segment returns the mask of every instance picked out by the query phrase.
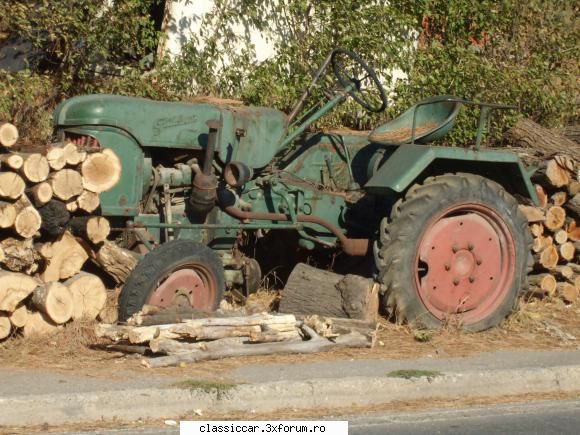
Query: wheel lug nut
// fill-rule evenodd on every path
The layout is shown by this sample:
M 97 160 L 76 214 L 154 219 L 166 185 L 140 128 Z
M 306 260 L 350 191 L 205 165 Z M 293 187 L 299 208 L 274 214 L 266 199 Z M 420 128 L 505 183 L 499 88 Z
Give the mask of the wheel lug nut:
M 453 281 L 453 283 L 455 286 L 459 285 L 459 281 L 460 282 L 458 278 L 455 278 Z
M 482 264 L 482 260 L 478 258 L 476 261 L 476 263 L 478 266 Z
M 445 264 L 444 267 L 446 271 L 449 271 L 451 267 L 449 264 Z
M 472 283 L 475 281 L 475 277 L 469 277 L 469 282 Z
M 455 253 L 459 250 L 458 249 L 456 245 L 453 245 L 452 248 L 451 247 L 453 253 Z
M 474 249 L 474 245 L 471 243 L 469 243 L 468 246 L 468 250 L 471 251 Z

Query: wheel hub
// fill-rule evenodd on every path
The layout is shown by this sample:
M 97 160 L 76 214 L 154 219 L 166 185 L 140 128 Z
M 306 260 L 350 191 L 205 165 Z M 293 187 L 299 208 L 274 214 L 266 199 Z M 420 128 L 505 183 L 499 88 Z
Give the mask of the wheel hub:
M 513 259 L 513 248 L 500 225 L 484 213 L 474 206 L 475 210 L 464 214 L 447 215 L 437 220 L 428 227 L 420 244 L 418 253 L 417 282 L 419 295 L 430 312 L 442 321 L 449 315 L 463 313 L 466 321 L 476 321 L 491 313 L 503 295 L 513 273 L 510 269 Z
M 198 273 L 195 269 L 186 268 L 171 272 L 161 281 L 148 300 L 148 304 L 162 307 L 179 306 L 187 306 L 204 309 L 210 309 L 213 302 L 213 294 L 210 286 L 207 285 L 203 278 L 203 274 Z

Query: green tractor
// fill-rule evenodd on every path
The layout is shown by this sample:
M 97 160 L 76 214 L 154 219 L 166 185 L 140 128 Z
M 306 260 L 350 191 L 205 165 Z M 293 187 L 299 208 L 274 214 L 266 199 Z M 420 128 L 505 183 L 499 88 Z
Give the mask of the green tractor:
M 357 54 L 337 48 L 328 56 L 290 115 L 274 109 L 222 103 L 172 103 L 109 95 L 78 96 L 62 103 L 53 115 L 57 138 L 88 146 L 113 149 L 122 163 L 122 179 L 112 190 L 101 194 L 101 213 L 109 218 L 117 232 L 117 242 L 143 255 L 120 294 L 120 320 L 125 320 L 146 304 L 215 309 L 228 289 L 248 293 L 260 287 L 263 265 L 253 258 L 258 246 L 263 260 L 274 264 L 286 255 L 314 256 L 332 254 L 360 269 L 362 263 L 380 284 L 385 313 L 418 326 L 432 328 L 456 319 L 468 330 L 482 330 L 498 324 L 515 306 L 520 290 L 526 287 L 530 241 L 525 217 L 519 212 L 515 194 L 537 202 L 529 171 L 513 153 L 480 148 L 489 112 L 511 107 L 467 101 L 446 95 L 421 101 L 397 118 L 375 128 L 371 133 L 311 132 L 310 126 L 349 96 L 371 113 L 386 109 L 387 96 L 375 72 Z M 479 128 L 474 146 L 460 148 L 429 145 L 449 132 L 462 105 L 480 106 Z M 310 110 L 302 109 L 326 69 L 331 68 L 339 86 Z

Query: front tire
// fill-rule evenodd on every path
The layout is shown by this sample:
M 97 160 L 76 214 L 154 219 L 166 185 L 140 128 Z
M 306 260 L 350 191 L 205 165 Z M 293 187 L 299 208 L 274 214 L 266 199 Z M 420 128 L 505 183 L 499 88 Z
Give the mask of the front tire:
M 147 304 L 163 307 L 180 306 L 188 306 L 202 310 L 209 311 L 215 310 L 223 298 L 225 290 L 225 281 L 223 264 L 216 252 L 206 246 L 190 240 L 174 240 L 163 244 L 146 255 L 137 265 L 126 282 L 119 297 L 119 321 L 125 321 Z
M 394 206 L 389 221 L 385 218 L 381 224 L 379 239 L 375 247 L 375 259 L 384 290 L 383 307 L 400 322 L 406 321 L 417 327 L 437 328 L 450 321 L 458 321 L 466 330 L 479 331 L 498 325 L 516 306 L 520 290 L 526 288 L 529 251 L 531 242 L 526 219 L 519 210 L 517 201 L 498 184 L 481 176 L 470 174 L 449 174 L 430 178 L 411 187 L 403 199 Z

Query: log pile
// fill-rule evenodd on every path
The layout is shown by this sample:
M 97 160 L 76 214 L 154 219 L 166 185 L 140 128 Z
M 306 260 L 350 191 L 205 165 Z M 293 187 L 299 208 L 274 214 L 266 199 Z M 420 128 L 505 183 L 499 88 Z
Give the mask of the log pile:
M 575 303 L 580 301 L 580 146 L 575 142 L 553 131 L 547 130 L 529 120 L 524 119 L 516 124 L 507 134 L 508 140 L 515 145 L 523 160 L 538 167 L 533 179 L 540 206 L 528 205 L 520 205 L 520 209 L 527 218 L 533 239 L 532 253 L 534 260 L 533 270 L 528 278 L 532 293 L 541 296 L 558 297 L 567 303 Z
M 0 123 L 0 223 L 0 341 L 19 331 L 24 335 L 47 333 L 72 320 L 97 318 L 104 307 L 107 291 L 101 277 L 83 270 L 92 262 L 105 261 L 104 270 L 118 266 L 111 258 L 129 255 L 108 240 L 110 225 L 106 218 L 98 215 L 99 194 L 113 187 L 119 179 L 121 172 L 120 161 L 112 151 L 96 149 L 84 150 L 73 143 L 55 144 L 39 149 L 25 149 L 18 146 L 18 130 L 11 123 Z
M 142 360 L 143 365 L 150 368 L 172 366 L 231 357 L 277 354 L 310 353 L 326 351 L 339 347 L 373 347 L 377 323 L 358 320 L 324 318 L 313 316 L 298 321 L 293 314 L 271 314 L 265 313 L 241 316 L 239 312 L 227 312 L 219 311 L 210 315 L 192 311 L 189 318 L 176 323 L 168 323 L 165 316 L 137 314 L 125 325 L 98 324 L 95 328 L 96 336 L 116 343 L 107 347 L 111 350 L 132 353 L 139 353 L 150 356 Z M 145 322 L 148 326 L 133 325 Z

